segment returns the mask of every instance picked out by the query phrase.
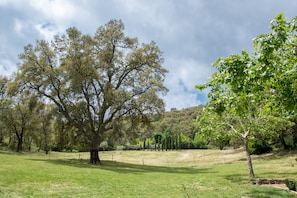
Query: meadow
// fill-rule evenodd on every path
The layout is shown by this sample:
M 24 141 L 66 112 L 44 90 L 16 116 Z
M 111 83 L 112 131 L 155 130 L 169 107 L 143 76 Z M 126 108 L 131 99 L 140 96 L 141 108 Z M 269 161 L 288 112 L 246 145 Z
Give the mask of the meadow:
M 181 198 L 204 197 L 270 197 L 297 197 L 296 193 L 272 186 L 254 185 L 248 175 L 244 150 L 194 150 L 172 151 L 109 151 L 99 153 L 102 161 L 101 165 L 92 165 L 88 163 L 89 153 L 64 153 L 52 152 L 48 155 L 41 153 L 27 153 L 17 154 L 4 151 L 0 152 L 0 197 L 104 197 L 173 197 Z M 289 178 L 296 179 L 297 153 L 275 153 L 253 157 L 254 168 L 257 179 L 262 178 L 284 179 Z

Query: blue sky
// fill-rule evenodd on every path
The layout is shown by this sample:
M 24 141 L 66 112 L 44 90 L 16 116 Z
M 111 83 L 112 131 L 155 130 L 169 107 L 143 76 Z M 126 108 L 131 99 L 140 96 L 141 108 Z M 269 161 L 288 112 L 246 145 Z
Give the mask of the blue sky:
M 84 33 L 93 35 L 97 28 L 112 19 L 121 19 L 125 25 L 125 33 L 131 37 L 137 37 L 141 43 L 148 43 L 154 40 L 163 52 L 163 57 L 165 61 L 163 65 L 169 72 L 166 77 L 165 84 L 169 91 L 164 98 L 167 110 L 174 108 L 181 109 L 205 103 L 207 92 L 199 92 L 194 89 L 195 85 L 207 82 L 214 71 L 212 63 L 220 57 L 225 57 L 235 53 L 240 53 L 243 48 L 252 53 L 252 39 L 261 34 L 269 32 L 269 23 L 277 14 L 282 12 L 289 20 L 296 16 L 297 0 L 168 0 L 0 0 L 0 75 L 8 76 L 17 70 L 18 60 L 18 54 L 22 53 L 24 46 L 29 43 L 34 44 L 37 39 L 52 40 L 54 35 L 64 33 L 67 28 L 75 26 Z

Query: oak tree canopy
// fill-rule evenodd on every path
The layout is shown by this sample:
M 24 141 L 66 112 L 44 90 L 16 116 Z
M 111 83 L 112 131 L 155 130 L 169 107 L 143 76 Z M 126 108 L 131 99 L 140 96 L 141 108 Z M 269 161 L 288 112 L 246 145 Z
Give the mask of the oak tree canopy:
M 162 53 L 156 43 L 139 44 L 137 38 L 130 38 L 124 34 L 124 24 L 119 20 L 112 20 L 103 26 L 99 27 L 93 36 L 83 34 L 75 27 L 67 29 L 66 34 L 55 36 L 52 42 L 38 40 L 35 45 L 30 44 L 24 47 L 24 52 L 19 56 L 21 63 L 15 81 L 21 89 L 28 89 L 38 95 L 41 100 L 55 104 L 57 114 L 63 115 L 62 120 L 66 123 L 75 127 L 75 134 L 83 142 L 89 145 L 90 151 L 90 162 L 95 163 L 99 161 L 98 150 L 104 134 L 107 131 L 119 132 L 122 123 L 129 121 L 129 128 L 131 132 L 136 131 L 138 126 L 150 123 L 149 115 L 164 111 L 164 103 L 160 96 L 168 91 L 163 83 L 167 71 L 162 66 L 163 61 Z

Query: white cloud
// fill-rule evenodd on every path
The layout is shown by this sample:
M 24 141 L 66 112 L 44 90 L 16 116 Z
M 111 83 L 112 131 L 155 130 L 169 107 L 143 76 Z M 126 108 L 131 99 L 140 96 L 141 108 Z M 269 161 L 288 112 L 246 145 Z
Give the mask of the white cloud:
M 81 1 L 73 2 L 75 1 L 63 0 L 34 0 L 30 0 L 30 4 L 35 11 L 42 15 L 45 19 L 52 20 L 59 22 L 79 20 L 83 17 L 85 16 L 89 16 L 86 11 L 86 10 L 83 9 L 83 6 L 80 6 L 82 2 Z
M 25 1 L 15 0 L 0 0 L 0 14 L 1 18 L 0 25 L 0 73 L 8 75 L 16 70 L 17 56 L 26 44 L 34 44 L 37 39 L 51 40 L 55 34 L 64 33 L 67 28 L 75 26 L 84 33 L 92 35 L 100 25 L 104 25 L 111 19 L 121 19 L 125 24 L 127 36 L 138 37 L 139 41 L 147 43 L 153 39 L 164 53 L 165 62 L 163 66 L 169 71 L 164 84 L 170 91 L 165 98 L 167 109 L 174 108 L 183 108 L 200 104 L 200 94 L 205 95 L 207 91 L 199 92 L 194 89 L 195 85 L 207 82 L 214 69 L 211 65 L 217 58 L 228 56 L 233 53 L 240 53 L 242 48 L 252 49 L 252 38 L 268 31 L 270 21 L 278 13 L 283 12 L 290 19 L 296 15 L 297 1 L 288 0 L 238 1 L 231 0 L 219 1 L 191 0 L 110 0 L 29 0 Z
M 17 0 L 1 0 L 0 2 L 0 6 L 8 6 L 12 5 L 13 6 L 17 6 L 23 3 L 24 3 L 26 2 L 21 2 Z
M 209 81 L 209 76 L 210 77 L 214 70 L 211 66 L 193 59 L 177 59 L 173 58 L 166 62 L 166 66 L 170 68 L 165 81 L 165 85 L 169 90 L 168 95 L 163 98 L 166 102 L 166 110 L 170 110 L 172 108 L 182 109 L 191 106 L 196 106 L 204 103 L 205 98 L 208 91 L 204 91 L 202 92 L 195 89 L 195 85 L 199 84 L 203 84 Z
M 23 27 L 22 23 L 19 19 L 15 19 L 14 27 L 14 31 L 20 34 L 21 34 Z
M 59 32 L 55 26 L 55 25 L 48 23 L 42 23 L 38 24 L 34 25 L 34 26 L 39 33 L 42 37 L 44 39 L 48 41 L 53 40 L 53 37 L 59 33 L 57 32 Z
M 199 61 L 192 59 L 175 59 L 173 58 L 166 63 L 171 70 L 169 72 L 166 79 L 166 83 L 168 86 L 172 86 L 178 84 L 179 81 L 182 81 L 185 87 L 189 90 L 194 90 L 194 86 L 198 84 L 202 84 L 207 82 L 212 73 L 213 73 L 214 69 L 215 68 L 211 67 L 211 63 L 208 64 L 199 62 Z
M 15 73 L 15 62 L 12 61 L 8 59 L 1 59 L 0 62 L 0 76 L 8 76 L 12 74 L 14 71 Z
M 197 100 L 197 95 L 193 93 L 181 92 L 179 93 L 181 94 L 172 94 L 170 93 L 164 97 L 163 98 L 165 102 L 166 100 L 166 111 L 168 111 L 173 108 L 180 109 L 186 108 L 189 107 L 197 106 L 203 103 L 202 102 L 202 101 Z

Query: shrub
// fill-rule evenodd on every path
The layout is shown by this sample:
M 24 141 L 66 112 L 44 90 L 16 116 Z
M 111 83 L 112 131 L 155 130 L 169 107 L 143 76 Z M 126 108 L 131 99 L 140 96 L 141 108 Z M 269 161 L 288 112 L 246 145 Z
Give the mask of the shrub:
M 142 148 L 138 145 L 128 145 L 124 147 L 123 150 L 141 150 Z
M 271 152 L 272 151 L 272 147 L 264 140 L 258 139 L 252 139 L 251 141 L 250 139 L 249 146 L 251 154 L 255 154 L 257 155 Z
M 296 191 L 297 181 L 297 180 L 293 180 L 287 179 L 285 181 L 287 187 L 291 190 Z
M 207 149 L 207 143 L 208 145 L 206 138 L 202 135 L 198 133 L 196 133 L 195 136 L 193 143 L 193 146 L 198 149 Z

